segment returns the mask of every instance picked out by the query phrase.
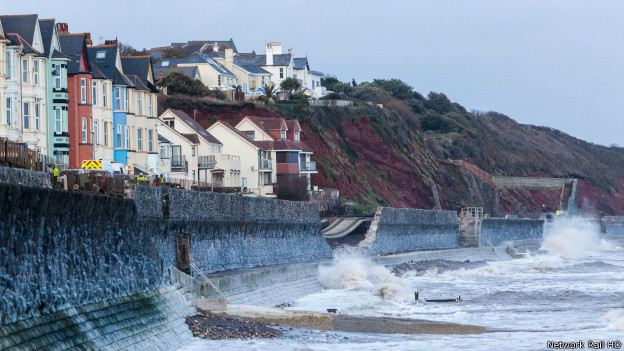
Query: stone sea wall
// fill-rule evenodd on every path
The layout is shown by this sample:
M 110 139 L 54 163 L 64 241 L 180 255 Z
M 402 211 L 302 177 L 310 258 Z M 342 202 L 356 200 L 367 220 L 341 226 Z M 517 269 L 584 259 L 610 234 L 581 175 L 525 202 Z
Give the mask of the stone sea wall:
M 44 172 L 36 172 L 28 170 L 15 168 L 5 167 L 0 166 L 0 183 L 3 183 L 19 185 L 35 186 L 48 188 L 52 187 L 50 175 Z
M 131 200 L 44 188 L 4 184 L 0 184 L 0 284 L 0 324 L 12 323 L 18 320 L 54 312 L 71 307 L 104 301 L 108 299 L 135 294 L 160 287 L 163 281 L 164 268 L 148 234 L 141 230 L 134 204 Z
M 236 269 L 300 262 L 332 258 L 332 251 L 322 236 L 318 211 L 314 205 L 306 202 L 294 202 L 271 199 L 245 197 L 216 193 L 182 191 L 184 190 L 136 187 L 132 195 L 141 216 L 141 227 L 153 234 L 156 245 L 167 265 L 175 266 L 175 237 L 180 234 L 189 234 L 191 241 L 190 245 L 194 263 L 205 273 Z
M 518 219 L 500 219 L 490 218 L 484 220 L 482 224 L 480 242 L 480 246 L 495 246 L 507 241 L 533 239 L 542 239 L 543 235 L 544 220 Z
M 367 249 L 370 254 L 384 254 L 411 251 L 441 249 L 455 248 L 459 247 L 459 240 L 457 214 L 453 211 L 437 211 L 417 209 L 393 208 L 381 208 L 377 212 L 364 241 L 359 245 Z

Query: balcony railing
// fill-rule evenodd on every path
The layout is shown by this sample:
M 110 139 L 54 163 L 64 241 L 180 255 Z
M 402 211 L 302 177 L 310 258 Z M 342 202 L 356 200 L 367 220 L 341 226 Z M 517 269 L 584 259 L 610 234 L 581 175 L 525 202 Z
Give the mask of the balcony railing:
M 171 171 L 174 172 L 188 172 L 188 164 L 184 155 L 173 155 L 171 159 Z
M 272 170 L 272 160 L 268 159 L 261 159 L 260 162 L 260 170 Z
M 316 171 L 316 162 L 314 161 L 310 161 L 312 162 L 300 162 L 300 171 Z
M 213 169 L 215 166 L 217 162 L 215 156 L 216 155 L 210 155 L 206 156 L 199 156 L 198 159 L 198 168 L 201 169 Z

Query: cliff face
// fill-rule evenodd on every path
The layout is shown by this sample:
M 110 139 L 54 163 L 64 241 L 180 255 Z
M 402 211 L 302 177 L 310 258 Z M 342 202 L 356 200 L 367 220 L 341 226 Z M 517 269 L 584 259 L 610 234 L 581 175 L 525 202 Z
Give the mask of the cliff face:
M 235 105 L 195 104 L 178 99 L 165 98 L 161 102 L 161 108 L 170 107 L 183 109 L 192 116 L 194 112 L 198 122 L 205 127 L 217 120 L 229 120 L 235 124 L 247 115 L 298 118 L 304 131 L 302 139 L 315 151 L 318 173 L 311 178 L 314 185 L 339 189 L 342 196 L 356 203 L 356 210 L 370 211 L 379 205 L 431 209 L 435 203 L 431 186 L 435 183 L 444 209 L 458 210 L 464 206 L 485 206 L 493 195 L 490 185 L 464 169 L 448 162 L 449 159 L 462 159 L 494 175 L 579 178 L 579 205 L 582 209 L 594 212 L 603 211 L 607 214 L 624 214 L 624 149 L 613 147 L 609 148 L 588 143 L 553 129 L 519 124 L 507 117 L 497 113 L 475 114 L 467 112 L 458 104 L 447 104 L 444 109 L 424 108 L 417 112 L 404 101 L 385 96 L 383 108 L 356 100 L 354 107 L 310 107 L 304 102 L 279 102 L 267 108 L 257 107 L 252 104 Z M 560 193 L 556 191 L 502 191 L 500 205 L 503 212 L 515 212 L 520 202 L 529 211 L 541 211 L 542 205 L 553 211 L 558 206 Z

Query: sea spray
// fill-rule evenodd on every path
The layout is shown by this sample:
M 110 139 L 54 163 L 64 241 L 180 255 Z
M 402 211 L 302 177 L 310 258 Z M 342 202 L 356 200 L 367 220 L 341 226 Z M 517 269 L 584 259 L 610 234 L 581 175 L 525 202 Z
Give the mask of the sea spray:
M 607 329 L 612 330 L 624 330 L 624 309 L 613 310 L 609 311 L 604 315 L 600 318 L 609 322 Z
M 370 259 L 360 256 L 355 253 L 342 253 L 336 255 L 331 265 L 319 267 L 319 280 L 322 285 L 329 289 L 339 289 L 362 290 L 369 291 L 387 300 L 392 300 L 405 301 L 413 298 L 413 293 L 414 289 L 410 287 L 408 280 L 396 276 L 383 266 L 374 264 Z
M 566 258 L 577 258 L 587 255 L 588 253 L 601 251 L 601 240 L 599 232 L 599 227 L 596 223 L 580 217 L 558 217 L 553 221 L 545 224 L 544 239 L 541 248 L 552 252 Z M 603 243 L 603 247 L 607 244 Z

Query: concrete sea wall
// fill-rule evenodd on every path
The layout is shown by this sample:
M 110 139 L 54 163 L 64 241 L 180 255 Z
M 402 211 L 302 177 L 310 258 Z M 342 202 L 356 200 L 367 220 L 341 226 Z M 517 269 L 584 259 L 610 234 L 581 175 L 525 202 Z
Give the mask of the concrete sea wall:
M 603 222 L 604 220 L 604 226 L 606 234 L 611 235 L 624 235 L 624 216 L 610 216 L 608 217 L 604 217 Z
M 417 209 L 393 208 L 379 208 L 364 241 L 359 246 L 366 249 L 373 254 L 384 254 L 411 251 L 455 248 L 459 247 L 459 239 L 457 215 L 454 211 L 437 211 Z
M 483 247 L 490 246 L 495 246 L 507 241 L 534 239 L 542 239 L 543 235 L 544 220 L 518 219 L 494 219 L 490 218 L 483 220 L 479 246 Z

